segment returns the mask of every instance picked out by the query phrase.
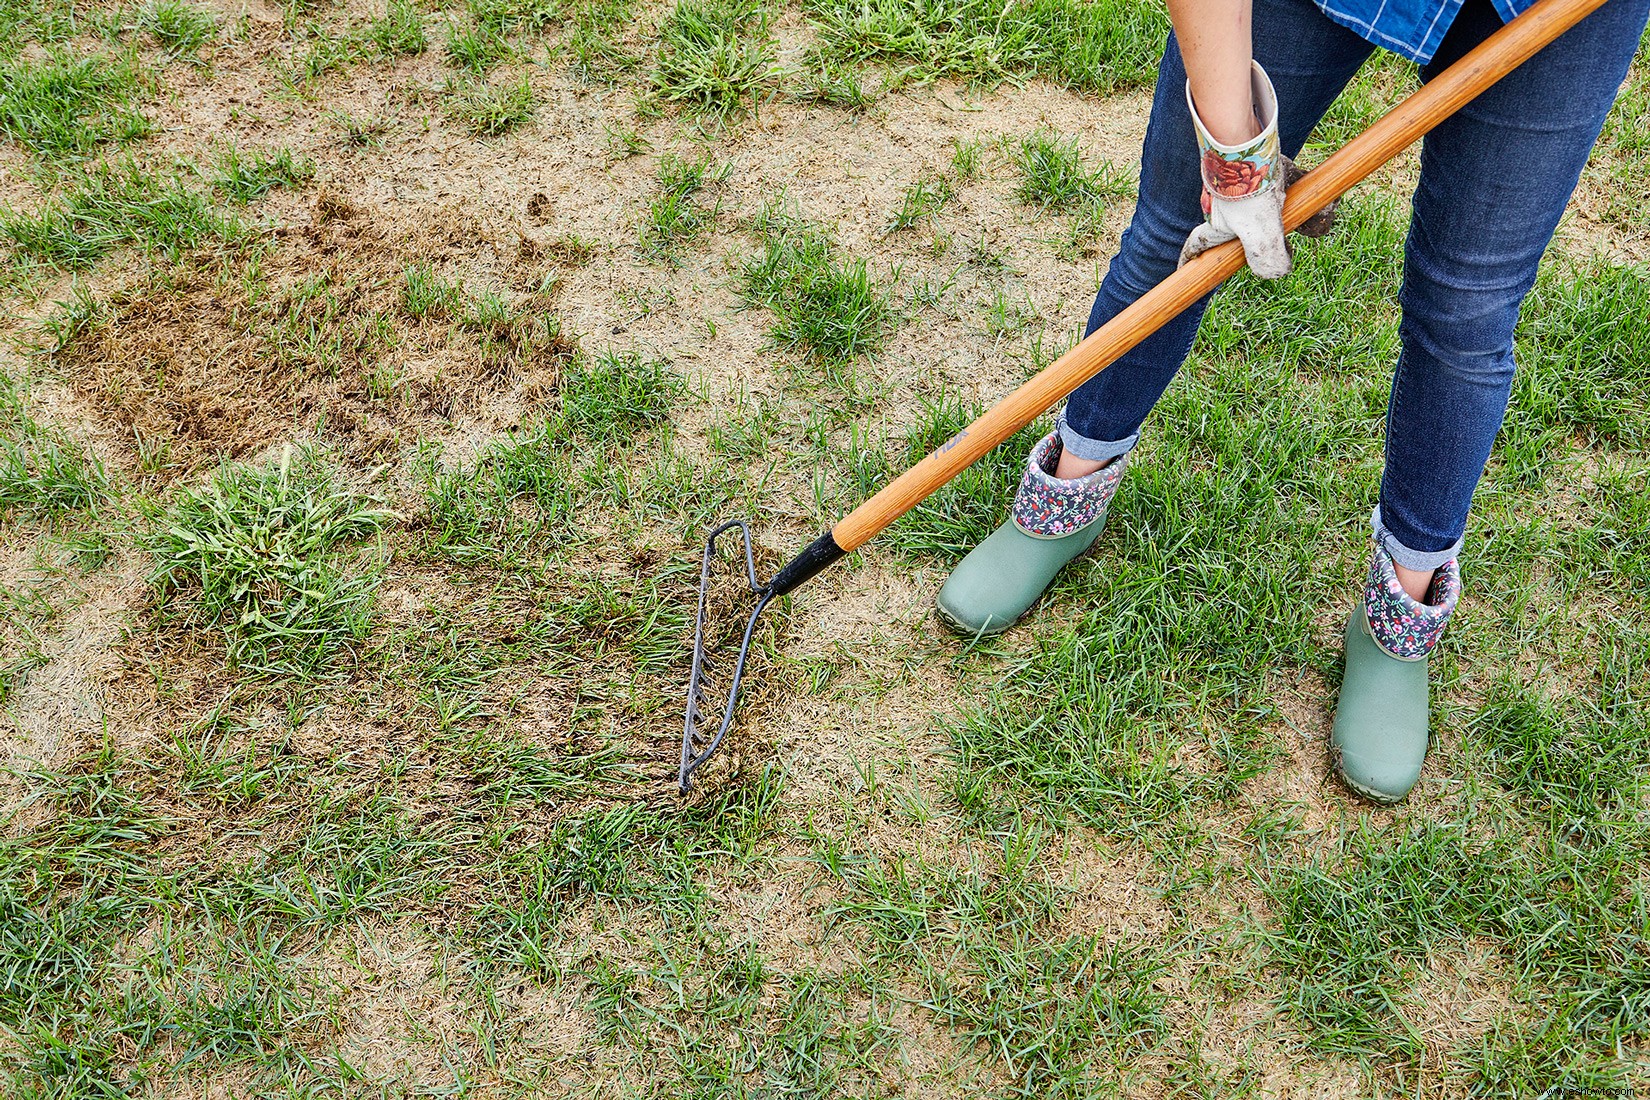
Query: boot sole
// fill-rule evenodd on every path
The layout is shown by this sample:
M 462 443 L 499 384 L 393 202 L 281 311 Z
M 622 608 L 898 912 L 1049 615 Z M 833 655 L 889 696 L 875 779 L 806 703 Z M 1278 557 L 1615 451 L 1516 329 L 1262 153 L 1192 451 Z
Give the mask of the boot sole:
M 934 607 L 935 615 L 948 630 L 962 638 L 973 639 L 998 636 L 1005 633 L 1031 612 L 1042 599 L 1040 597 L 1016 619 L 999 626 L 994 623 L 983 629 L 976 629 L 969 626 L 949 613 L 936 598 Z
M 1342 785 L 1364 799 L 1385 806 L 1392 806 L 1401 803 L 1408 797 L 1408 793 L 1395 797 L 1365 786 L 1350 777 L 1344 769 L 1342 755 L 1338 747 L 1330 744 L 1329 753 L 1333 772 Z

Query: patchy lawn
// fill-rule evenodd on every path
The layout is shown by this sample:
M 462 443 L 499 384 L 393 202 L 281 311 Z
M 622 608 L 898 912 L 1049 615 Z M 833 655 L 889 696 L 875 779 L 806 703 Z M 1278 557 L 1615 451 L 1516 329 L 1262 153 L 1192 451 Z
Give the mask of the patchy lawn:
M 1377 810 L 1333 783 L 1325 754 L 1343 621 L 1362 575 L 1366 517 L 1377 486 L 1411 157 L 1366 183 L 1278 286 L 1239 277 L 1217 300 L 1190 363 L 1154 415 L 1102 541 L 1015 632 L 970 646 L 937 629 L 930 603 L 948 568 L 1002 517 L 1029 431 L 764 619 L 742 718 L 689 797 L 674 790 L 700 540 L 718 517 L 749 516 L 764 572 L 1075 340 L 1127 214 L 1164 13 L 1118 0 L 927 1 L 565 0 L 101 4 L 0 0 L 0 766 L 0 1092 L 17 1097 L 1629 1096 L 1650 1086 L 1650 231 L 1649 60 L 1637 65 L 1524 314 L 1513 408 L 1476 503 L 1461 616 L 1435 665 L 1437 746 L 1408 805 Z M 1305 159 L 1320 159 L 1414 86 L 1409 67 L 1378 61 L 1354 81 Z

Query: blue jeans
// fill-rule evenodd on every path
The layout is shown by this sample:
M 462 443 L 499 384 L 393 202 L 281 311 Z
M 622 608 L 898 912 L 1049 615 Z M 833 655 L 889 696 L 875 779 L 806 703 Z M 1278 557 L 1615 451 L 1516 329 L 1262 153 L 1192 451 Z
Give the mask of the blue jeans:
M 1424 138 L 1401 289 L 1400 351 L 1387 412 L 1385 465 L 1373 528 L 1399 565 L 1418 570 L 1432 570 L 1458 555 L 1471 498 L 1505 413 L 1513 376 L 1512 335 L 1523 300 L 1626 72 L 1650 13 L 1650 0 L 1612 0 Z M 1185 71 L 1172 35 L 1164 55 L 1144 145 L 1137 206 L 1093 305 L 1087 329 L 1091 332 L 1174 271 L 1183 240 L 1202 221 L 1197 147 L 1184 97 Z M 1281 147 L 1291 157 L 1375 47 L 1322 15 L 1310 0 L 1253 0 L 1254 51 L 1279 93 Z M 1189 353 L 1207 298 L 1186 310 L 1071 395 L 1059 421 L 1064 448 L 1080 458 L 1107 459 L 1133 447 L 1142 423 Z M 1467 0 L 1422 78 L 1428 80 L 1502 25 L 1488 0 Z M 1519 171 L 1518 165 L 1541 165 L 1540 172 Z

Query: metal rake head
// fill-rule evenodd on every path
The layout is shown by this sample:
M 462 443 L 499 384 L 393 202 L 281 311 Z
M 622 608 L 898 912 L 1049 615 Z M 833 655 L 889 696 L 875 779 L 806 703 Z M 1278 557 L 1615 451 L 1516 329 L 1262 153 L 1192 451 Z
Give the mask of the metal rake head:
M 716 751 L 732 725 L 757 619 L 775 594 L 772 584 L 764 585 L 757 578 L 751 534 L 744 520 L 729 521 L 711 531 L 704 547 L 695 631 L 692 668 L 688 691 L 679 780 L 680 791 L 689 790 L 691 773 Z M 720 635 L 712 633 L 712 567 L 717 558 L 717 538 L 738 531 L 748 589 L 757 599 L 747 621 L 728 677 L 725 701 L 717 702 L 720 689 L 709 668 L 712 663 L 725 664 Z M 717 724 L 713 734 L 708 733 L 707 717 Z

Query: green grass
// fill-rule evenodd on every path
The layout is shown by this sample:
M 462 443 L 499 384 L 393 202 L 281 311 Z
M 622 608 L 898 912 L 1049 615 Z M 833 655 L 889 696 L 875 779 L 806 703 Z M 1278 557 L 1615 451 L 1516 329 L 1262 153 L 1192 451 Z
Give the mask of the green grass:
M 531 361 L 552 362 L 564 358 L 572 346 L 571 341 L 563 334 L 560 319 L 541 308 L 541 302 L 531 299 L 518 303 L 508 302 L 495 292 L 484 291 L 470 297 L 458 319 L 459 327 L 475 335 L 479 343 L 479 353 L 483 362 L 498 370 L 509 370 L 515 365 Z
M 293 32 L 294 48 L 285 59 L 276 59 L 271 62 L 289 91 L 294 95 L 314 97 L 315 92 L 313 85 L 325 75 L 360 61 L 369 55 L 366 42 L 348 31 L 336 33 L 320 24 L 309 23 L 302 30 Z M 302 48 L 297 47 L 297 42 L 303 42 Z
M 153 175 L 131 161 L 117 165 L 103 165 L 73 180 L 55 199 L 33 214 L 0 207 L 0 238 L 9 242 L 15 256 L 70 269 L 88 266 L 120 246 L 133 246 L 173 258 L 195 246 L 234 240 L 243 230 L 238 221 L 219 212 L 205 195 L 185 187 L 179 178 Z
M 775 52 L 766 8 L 755 0 L 680 0 L 660 30 L 660 53 L 651 77 L 654 93 L 660 101 L 720 115 L 729 115 L 751 110 L 774 81 Z
M 1348 837 L 1337 858 L 1316 861 L 1274 879 L 1269 889 L 1278 929 L 1271 938 L 1276 963 L 1294 977 L 1279 995 L 1283 1004 L 1312 1025 L 1312 1042 L 1342 1055 L 1418 1058 L 1422 1036 L 1401 1018 L 1418 1007 L 1405 996 L 1419 964 L 1436 951 L 1463 948 L 1477 935 L 1505 952 L 1515 990 L 1543 989 L 1536 1019 L 1571 1029 L 1566 1054 L 1584 1071 L 1609 1076 L 1609 1044 L 1650 1029 L 1646 999 L 1650 960 L 1637 936 L 1644 922 L 1642 884 L 1634 885 L 1620 861 L 1637 859 L 1643 836 L 1601 834 L 1588 845 L 1540 836 L 1527 845 L 1514 829 L 1472 844 L 1456 828 L 1401 822 L 1386 831 L 1361 830 Z
M 978 140 L 956 140 L 954 144 L 951 163 L 954 171 L 962 181 L 973 181 L 981 178 L 984 162 L 984 144 Z
M 390 0 L 382 16 L 341 28 L 333 28 L 311 18 L 300 21 L 298 17 L 315 15 L 308 4 L 289 8 L 289 35 L 295 46 L 285 58 L 274 59 L 271 64 L 289 91 L 303 98 L 316 98 L 315 83 L 329 73 L 361 62 L 420 55 L 429 48 L 429 39 L 420 10 L 412 0 Z M 449 53 L 455 40 L 459 40 L 457 58 L 478 73 L 508 53 L 507 45 L 483 33 L 478 39 L 470 29 L 454 23 L 448 26 Z
M 586 83 L 614 86 L 642 64 L 642 59 L 629 51 L 602 30 L 581 27 L 573 28 L 565 42 L 572 72 Z
M 865 90 L 864 83 L 855 66 L 827 57 L 815 57 L 794 80 L 792 94 L 798 100 L 842 109 L 852 112 L 864 112 L 876 98 Z
M 696 865 L 723 855 L 750 855 L 765 843 L 783 786 L 778 770 L 769 768 L 736 789 L 677 815 L 661 815 L 637 804 L 592 808 L 564 817 L 538 841 L 517 846 L 492 861 L 494 880 L 473 911 L 476 949 L 488 965 L 507 967 L 545 977 L 555 975 L 564 956 L 557 937 L 570 914 L 594 906 L 615 914 L 645 909 L 659 919 L 690 926 L 701 923 L 707 899 L 694 873 Z M 671 966 L 671 948 L 660 946 L 665 973 L 619 975 L 610 964 L 596 963 L 596 1010 L 608 1039 L 621 1035 L 645 1047 L 657 1027 L 682 1037 L 671 1021 L 681 1019 L 696 1031 L 712 1024 L 703 1011 L 694 1012 L 695 1001 L 714 1018 L 727 1014 L 726 991 L 714 987 L 731 980 L 745 1020 L 756 1006 L 752 984 L 763 980 L 761 961 L 738 951 L 729 959 L 725 942 L 714 951 L 721 957 L 706 974 L 709 990 L 696 977 L 679 984 L 687 973 Z M 646 982 L 668 997 L 662 1006 L 646 1003 L 638 986 Z
M 414 56 L 424 53 L 428 47 L 428 38 L 416 0 L 390 0 L 385 15 L 370 22 L 363 33 L 380 55 L 387 57 Z
M 394 799 L 285 764 L 271 767 L 281 751 L 260 745 L 241 759 L 282 782 L 279 794 L 233 799 L 238 809 L 292 814 L 292 834 L 246 857 L 205 834 L 182 841 L 193 848 L 183 860 L 174 846 L 189 821 L 150 812 L 143 804 L 157 759 L 139 762 L 107 750 L 69 761 L 61 771 L 24 771 L 31 819 L 0 844 L 0 963 L 9 980 L 0 990 L 0 1018 L 11 1037 L 0 1077 L 17 1096 L 118 1095 L 160 1078 L 220 1078 L 227 1073 L 256 1073 L 267 1085 L 326 1072 L 314 1052 L 328 1025 L 324 985 L 297 974 L 292 964 L 315 951 L 327 930 L 357 925 L 388 907 L 424 901 L 438 891 L 443 850 L 408 825 Z M 180 735 L 179 744 L 191 751 L 183 773 L 201 778 L 225 762 L 218 748 L 225 739 L 258 737 L 259 727 L 236 721 L 232 712 Z M 135 949 L 131 929 L 152 917 L 160 923 Z M 195 795 L 213 803 L 224 790 L 196 785 Z
M 447 56 L 454 65 L 476 74 L 483 74 L 495 65 L 517 55 L 518 47 L 512 44 L 512 38 L 519 35 L 538 35 L 563 22 L 568 14 L 566 5 L 556 0 L 466 0 L 468 19 L 466 25 L 450 24 L 446 45 Z
M 719 519 L 748 517 L 761 577 L 1073 339 L 1105 257 L 1058 263 L 1034 242 L 1089 231 L 1130 186 L 1033 118 L 1003 138 L 963 85 L 911 93 L 913 82 L 1061 79 L 1092 95 L 1148 79 L 1163 23 L 1154 7 L 900 2 L 757 9 L 698 5 L 697 46 L 681 10 L 589 1 L 340 9 L 294 0 L 274 54 L 315 74 L 292 89 L 217 8 L 216 72 L 135 67 L 130 103 L 165 122 L 174 78 L 256 81 L 241 121 L 309 103 L 317 141 L 168 143 L 165 164 L 103 136 L 61 153 L 12 147 L 33 179 L 0 219 L 18 354 L 47 354 L 0 386 L 0 1094 L 25 1098 L 230 1092 L 252 1096 L 1029 1097 L 1348 1095 L 1618 1097 L 1641 1085 L 1650 1026 L 1650 846 L 1643 813 L 1650 759 L 1650 519 L 1643 269 L 1556 245 L 1520 322 L 1514 402 L 1474 504 L 1462 609 L 1431 665 L 1433 752 L 1418 792 L 1397 810 L 1365 806 L 1329 780 L 1322 748 L 1340 672 L 1338 634 L 1363 579 L 1367 512 L 1379 484 L 1406 205 L 1383 191 L 1349 197 L 1333 237 L 1299 244 L 1289 280 L 1235 279 L 1216 296 L 1192 355 L 1148 421 L 1100 540 L 1013 632 L 969 642 L 934 626 L 930 601 L 949 567 L 1000 523 L 1045 416 L 758 622 L 740 722 L 687 797 L 673 790 L 703 532 Z M 429 204 L 251 202 L 318 177 L 392 194 L 375 150 L 448 125 L 443 68 L 458 89 L 532 81 L 538 137 L 574 127 L 584 158 L 643 196 L 627 211 L 525 179 L 473 225 Z M 202 466 L 185 394 L 119 357 L 165 346 L 165 321 L 206 294 L 223 313 L 226 383 L 304 403 L 298 452 L 259 435 L 249 465 Z M 108 51 L 107 64 L 157 63 L 168 48 L 134 26 L 144 10 L 0 3 L 0 68 L 19 73 Z M 1589 237 L 1632 255 L 1634 175 L 1637 68 L 1590 170 Z M 1372 65 L 1318 134 L 1326 144 L 1361 126 L 1411 78 L 1407 66 Z M 770 60 L 722 98 L 667 100 L 654 74 L 670 61 L 724 75 L 751 52 Z M 853 197 L 866 171 L 895 189 L 829 231 L 762 190 Z M 487 37 L 532 68 L 386 62 L 443 44 L 448 26 Z M 173 448 L 112 418 L 106 401 L 155 403 L 177 426 Z M 413 82 L 346 118 L 320 99 L 344 65 L 351 89 Z M 875 154 L 870 167 L 796 140 L 821 128 Z M 456 195 L 488 195 L 485 155 L 448 180 Z M 751 606 L 737 575 L 715 574 L 718 606 Z M 946 132 L 899 144 L 913 110 Z M 104 106 L 57 117 L 96 131 Z
M 1293 371 L 1311 379 L 1338 378 L 1368 386 L 1368 396 L 1385 409 L 1384 389 L 1397 355 L 1397 312 L 1392 299 L 1400 277 L 1404 228 L 1394 207 L 1384 199 L 1343 202 L 1330 245 L 1301 242 L 1296 247 L 1297 273 L 1288 286 L 1271 286 L 1246 276 L 1231 282 L 1218 294 L 1200 338 L 1210 357 L 1237 361 L 1266 356 L 1280 370 Z
M 1650 731 L 1632 680 L 1643 662 L 1630 651 L 1611 646 L 1607 652 L 1619 662 L 1600 699 L 1548 699 L 1535 686 L 1502 676 L 1468 727 L 1489 766 L 1489 774 L 1508 791 L 1571 822 L 1619 819 L 1641 800 L 1646 765 L 1650 763 Z
M 19 346 L 31 352 L 55 353 L 100 328 L 110 318 L 107 304 L 94 296 L 85 285 L 77 280 L 72 284 L 69 298 L 55 302 L 52 310 L 43 318 L 32 332 L 27 331 L 19 337 Z
M 291 370 L 336 379 L 347 369 L 368 373 L 387 351 L 394 339 L 390 318 L 384 313 L 352 308 L 362 288 L 346 279 L 336 279 L 326 271 L 295 282 L 283 292 L 265 299 L 260 312 L 268 355 L 273 362 Z
M 444 319 L 456 315 L 462 306 L 463 290 L 461 284 L 442 281 L 428 265 L 416 265 L 405 270 L 401 300 L 402 309 L 409 317 L 418 318 Z
M 823 55 L 849 63 L 874 62 L 889 66 L 902 82 L 925 82 L 950 76 L 988 82 L 1036 75 L 1086 91 L 1103 93 L 1147 83 L 1154 77 L 1168 25 L 1160 7 L 1109 0 L 1098 3 L 1079 3 L 1074 0 L 1034 0 L 1003 5 L 985 0 L 872 0 L 862 3 L 839 0 L 810 0 L 806 8 L 818 27 Z
M 1509 450 L 1525 447 L 1537 439 L 1550 448 L 1552 435 L 1583 432 L 1608 446 L 1642 450 L 1650 441 L 1650 409 L 1638 399 L 1644 378 L 1650 377 L 1650 354 L 1636 321 L 1650 315 L 1650 273 L 1643 268 L 1596 261 L 1582 264 L 1560 262 L 1546 264 L 1524 312 L 1518 335 L 1520 353 L 1507 430 Z
M 0 374 L 0 522 L 21 518 L 41 520 L 84 511 L 95 513 L 112 498 L 110 480 L 102 462 L 83 445 L 37 423 L 25 408 L 23 384 Z
M 424 502 L 428 515 L 430 548 L 446 560 L 498 569 L 530 569 L 550 549 L 576 539 L 581 508 L 600 507 L 580 485 L 592 468 L 580 456 L 623 448 L 644 434 L 664 429 L 683 384 L 663 363 L 629 354 L 607 352 L 575 362 L 562 382 L 558 408 L 545 423 L 532 430 L 515 433 L 492 446 L 469 470 L 431 470 L 425 482 Z
M 1074 218 L 1061 246 L 1062 253 L 1071 255 L 1084 254 L 1099 233 L 1109 200 L 1129 198 L 1133 193 L 1133 183 L 1106 161 L 1091 170 L 1087 166 L 1075 139 L 1065 139 L 1045 128 L 1040 128 L 1010 147 L 1010 154 L 1022 175 L 1016 193 L 1020 201 L 1041 209 L 1070 212 Z
M 204 488 L 187 492 L 157 516 L 144 544 L 155 561 L 150 577 L 162 621 L 222 636 L 229 665 L 252 675 L 316 675 L 366 635 L 379 566 L 351 549 L 392 519 L 390 512 L 347 489 L 313 454 L 288 453 L 277 464 L 261 469 L 225 465 Z
M 944 176 L 924 175 L 908 187 L 903 194 L 900 207 L 891 214 L 886 230 L 891 232 L 911 228 L 924 221 L 932 219 L 954 195 L 954 187 Z
M 107 476 L 100 462 L 82 447 L 66 440 L 35 432 L 25 439 L 0 438 L 0 516 L 49 517 L 69 512 L 95 509 L 108 499 L 109 489 Z
M 551 256 L 564 265 L 574 268 L 582 267 L 589 263 L 597 254 L 599 247 L 595 242 L 576 233 L 569 233 L 555 239 L 548 244 L 547 250 Z
M 993 1095 L 1039 1097 L 1087 1096 L 1104 1062 L 1154 1047 L 1167 1026 L 1162 1012 L 1167 998 L 1152 985 L 1165 959 L 1098 936 L 1050 935 L 1069 899 L 1038 867 L 1049 835 L 1023 821 L 1000 836 L 1000 852 L 966 845 L 967 869 L 956 870 L 901 856 L 885 861 L 848 849 L 816 852 L 816 859 L 842 882 L 843 894 L 832 910 L 866 930 L 877 962 L 909 975 L 922 990 L 923 1001 L 976 1059 L 1001 1070 L 1005 1085 Z
M 1107 161 L 1092 171 L 1085 168 L 1082 156 L 1075 139 L 1063 139 L 1048 130 L 1038 130 L 1020 141 L 1013 155 L 1022 177 L 1016 193 L 1023 202 L 1049 208 L 1096 207 L 1108 198 L 1127 197 L 1132 190 L 1127 180 L 1119 175 Z
M 612 446 L 626 442 L 638 433 L 659 428 L 667 422 L 669 411 L 682 392 L 682 382 L 659 360 L 645 360 L 636 355 L 605 352 L 576 366 L 563 381 L 556 429 L 597 445 Z
M 1264 770 L 1273 748 L 1251 732 L 1237 733 L 1197 750 L 1197 766 L 1188 765 L 1174 715 L 1192 716 L 1245 686 L 1219 650 L 1210 656 L 1222 666 L 1206 683 L 1189 682 L 1185 670 L 1213 646 L 1194 656 L 1167 639 L 1171 631 L 1211 628 L 1213 616 L 1202 609 L 1222 597 L 1213 585 L 1193 583 L 1182 604 L 1129 648 L 1129 620 L 1147 606 L 1162 606 L 1162 584 L 1140 577 L 1133 585 L 1113 585 L 1111 614 L 1040 646 L 1033 667 L 1019 671 L 950 731 L 958 763 L 952 790 L 963 811 L 984 823 L 1029 813 L 1054 821 L 1086 825 L 1120 836 L 1172 836 L 1191 827 L 1191 815 L 1199 808 L 1235 796 L 1244 781 Z
M 316 166 L 314 161 L 283 148 L 268 151 L 256 150 L 246 153 L 231 147 L 220 157 L 218 171 L 211 177 L 214 187 L 232 201 L 243 203 L 254 201 L 278 187 L 297 188 L 307 183 L 315 176 Z
M 1496 882 L 1482 855 L 1467 848 L 1453 830 L 1422 824 L 1380 835 L 1361 831 L 1345 839 L 1340 858 L 1326 864 L 1317 861 L 1273 881 L 1268 897 L 1276 909 L 1276 931 L 1272 938 L 1275 963 L 1289 975 L 1279 999 L 1313 1026 L 1309 1040 L 1341 1055 L 1374 1052 L 1419 1057 L 1421 1036 L 1394 1016 L 1394 992 L 1403 986 L 1432 948 L 1448 944 L 1461 948 L 1493 901 Z
M 214 40 L 218 32 L 217 19 L 212 13 L 176 0 L 154 0 L 151 4 L 140 13 L 137 23 L 138 28 L 153 37 L 171 58 L 194 58 L 201 48 Z
M 771 212 L 762 219 L 763 253 L 745 264 L 742 273 L 742 293 L 748 304 L 766 307 L 775 317 L 769 334 L 779 345 L 798 347 L 825 362 L 838 364 L 879 351 L 898 321 L 889 294 L 873 278 L 865 259 L 843 261 L 830 239 L 819 229 L 791 221 Z
M 461 281 L 443 279 L 429 265 L 411 265 L 403 271 L 399 299 L 399 313 L 408 318 L 431 323 L 447 322 L 477 338 L 481 359 L 495 368 L 506 370 L 529 360 L 554 360 L 568 353 L 574 344 L 562 331 L 558 317 L 542 308 L 545 286 L 540 286 L 538 294 L 511 301 L 490 288 L 471 293 Z
M 529 122 L 534 115 L 538 100 L 527 78 L 523 76 L 519 80 L 496 83 L 484 80 L 473 80 L 454 83 L 444 92 L 444 109 L 449 116 L 463 125 L 468 132 L 478 138 L 500 137 Z
M 128 143 L 149 134 L 153 125 L 137 106 L 143 82 L 137 63 L 132 57 L 116 58 L 80 54 L 63 47 L 56 47 L 44 57 L 36 60 L 0 57 L 0 135 L 48 159 L 83 158 L 103 145 Z
M 663 849 L 645 835 L 660 828 L 631 806 L 584 814 L 558 824 L 542 842 L 519 849 L 502 861 L 496 895 L 478 906 L 474 915 L 478 950 L 487 960 L 536 973 L 554 972 L 545 950 L 573 905 L 594 900 L 691 912 L 699 901 L 684 854 Z
M 1630 1068 L 1617 1062 L 1596 1060 L 1576 1051 L 1569 1028 L 1561 1021 L 1549 1020 L 1532 1026 L 1515 1020 L 1499 1019 L 1475 1046 L 1450 1053 L 1460 1058 L 1463 1075 L 1476 1095 L 1511 1095 L 1568 1094 L 1586 1096 L 1628 1096 L 1633 1088 Z
M 615 86 L 641 66 L 642 58 L 632 52 L 616 37 L 635 21 L 629 0 L 588 0 L 574 5 L 567 11 L 569 27 L 560 45 L 575 76 L 588 83 Z
M 960 555 L 986 537 L 1004 517 L 1024 469 L 1025 456 L 1031 446 L 1047 432 L 1046 424 L 1038 423 L 1020 431 L 922 503 L 888 532 L 889 546 L 917 558 L 932 554 L 947 559 Z M 983 406 L 943 396 L 937 401 L 925 402 L 904 441 L 904 469 L 940 447 L 985 411 Z M 867 489 L 897 470 L 887 470 L 885 462 L 878 462 L 867 470 Z
M 659 193 L 651 203 L 640 231 L 643 250 L 673 263 L 682 246 L 709 230 L 714 224 L 720 203 L 705 207 L 702 194 L 706 186 L 724 180 L 731 165 L 715 169 L 708 155 L 688 160 L 667 154 L 659 163 Z
M 637 128 L 629 127 L 614 127 L 608 126 L 606 130 L 609 154 L 612 158 L 620 160 L 643 153 L 650 148 L 650 144 Z
M 15 1083 L 72 1094 L 102 1091 L 112 1078 L 109 1036 L 95 1031 L 95 1022 L 80 1023 L 73 1004 L 93 986 L 124 923 L 150 911 L 163 894 L 137 850 L 155 840 L 164 823 L 145 807 L 126 781 L 130 778 L 105 754 L 64 775 L 31 774 L 31 803 L 56 811 L 32 829 L 9 834 L 0 848 L 0 970 L 8 978 L 0 990 L 0 1021 L 23 1041 L 9 1053 L 5 1070 Z M 10 825 L 21 805 L 7 813 Z
M 484 74 L 493 66 L 513 56 L 513 51 L 507 39 L 497 31 L 485 25 L 461 26 L 454 24 L 449 27 L 445 46 L 447 57 L 452 64 L 473 74 Z
M 557 0 L 467 0 L 467 7 L 474 24 L 502 36 L 519 31 L 537 33 L 561 22 L 565 14 L 563 5 Z
M 1331 152 L 1341 147 L 1364 131 L 1420 85 L 1417 66 L 1395 54 L 1378 50 L 1373 54 L 1332 104 L 1308 140 L 1307 148 Z
M 23 0 L 0 7 L 0 59 L 7 59 L 22 51 L 27 44 L 34 42 L 44 46 L 68 41 L 87 28 L 69 0 Z
M 1650 225 L 1650 213 L 1646 213 L 1646 203 L 1650 198 L 1650 186 L 1645 182 L 1650 171 L 1650 138 L 1645 137 L 1650 124 L 1650 49 L 1641 41 L 1639 53 L 1605 123 L 1601 137 L 1589 165 L 1589 174 L 1604 178 L 1604 185 L 1594 189 L 1594 200 L 1601 216 L 1631 230 L 1641 230 Z
M 353 146 L 366 148 L 381 147 L 392 120 L 382 115 L 359 116 L 340 111 L 328 112 L 327 121 L 340 132 L 345 142 Z

